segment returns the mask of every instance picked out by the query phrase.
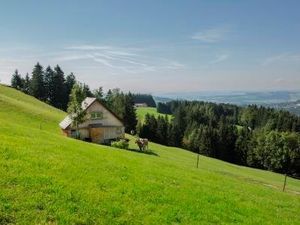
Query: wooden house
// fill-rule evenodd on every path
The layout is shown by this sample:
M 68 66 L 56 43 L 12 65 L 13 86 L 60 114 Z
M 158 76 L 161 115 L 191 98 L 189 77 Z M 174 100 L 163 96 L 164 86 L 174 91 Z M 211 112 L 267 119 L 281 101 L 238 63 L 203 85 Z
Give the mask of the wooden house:
M 110 143 L 110 141 L 115 140 L 119 138 L 124 138 L 125 130 L 124 125 L 121 119 L 107 108 L 99 101 L 95 98 L 87 97 L 82 103 L 82 109 L 86 111 L 86 121 L 79 125 L 79 136 L 81 140 L 90 141 L 96 143 Z M 76 137 L 76 130 L 72 123 L 70 116 L 67 116 L 59 125 L 65 135 L 69 137 Z

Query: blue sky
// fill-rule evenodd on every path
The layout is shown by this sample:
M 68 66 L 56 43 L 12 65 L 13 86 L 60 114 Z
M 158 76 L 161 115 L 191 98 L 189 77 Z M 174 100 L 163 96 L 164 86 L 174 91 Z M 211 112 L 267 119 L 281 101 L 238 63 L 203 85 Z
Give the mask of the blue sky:
M 66 73 L 73 71 L 79 80 L 87 83 L 93 88 L 100 86 L 107 88 L 119 87 L 125 90 L 156 93 L 179 91 L 254 90 L 289 90 L 300 89 L 300 1 L 254 0 L 229 0 L 191 1 L 171 0 L 167 1 L 141 0 L 78 1 L 74 0 L 22 1 L 10 0 L 0 2 L 0 81 L 9 84 L 11 75 L 16 68 L 23 74 L 31 71 L 34 64 L 39 61 L 43 66 L 60 64 Z

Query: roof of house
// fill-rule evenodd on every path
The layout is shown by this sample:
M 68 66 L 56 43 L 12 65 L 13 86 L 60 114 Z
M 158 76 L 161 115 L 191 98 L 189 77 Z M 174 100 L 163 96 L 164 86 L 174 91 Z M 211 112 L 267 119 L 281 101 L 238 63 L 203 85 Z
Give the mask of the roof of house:
M 87 110 L 95 101 L 97 101 L 108 111 L 117 119 L 123 124 L 123 122 L 116 114 L 106 107 L 103 103 L 99 102 L 96 98 L 88 97 L 86 97 L 82 103 L 81 106 L 83 110 Z M 62 129 L 66 129 L 72 124 L 72 120 L 68 114 L 59 124 L 59 125 Z

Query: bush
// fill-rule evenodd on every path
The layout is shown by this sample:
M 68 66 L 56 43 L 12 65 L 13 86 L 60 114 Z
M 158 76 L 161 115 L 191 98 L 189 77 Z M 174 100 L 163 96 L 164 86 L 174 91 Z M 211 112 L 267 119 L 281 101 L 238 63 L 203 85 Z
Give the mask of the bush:
M 126 140 L 122 139 L 118 141 L 113 141 L 111 144 L 112 147 L 123 149 L 128 149 L 129 145 L 129 142 Z

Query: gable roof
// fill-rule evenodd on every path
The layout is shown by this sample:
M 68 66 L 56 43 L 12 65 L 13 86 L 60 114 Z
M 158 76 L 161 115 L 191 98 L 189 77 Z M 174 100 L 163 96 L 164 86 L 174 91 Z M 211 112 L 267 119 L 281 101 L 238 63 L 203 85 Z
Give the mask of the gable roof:
M 90 97 L 86 97 L 82 103 L 81 104 L 82 109 L 85 111 L 95 102 L 97 101 L 100 104 L 109 112 L 118 120 L 123 124 L 123 121 L 113 112 L 105 106 L 105 105 L 95 98 Z M 59 125 L 62 129 L 66 129 L 72 124 L 72 120 L 68 114 L 59 124 Z

